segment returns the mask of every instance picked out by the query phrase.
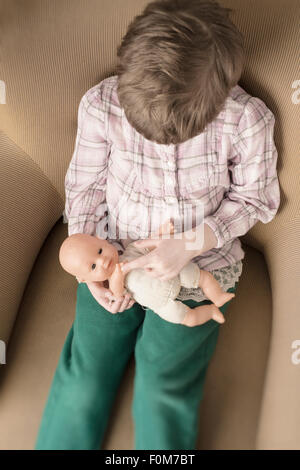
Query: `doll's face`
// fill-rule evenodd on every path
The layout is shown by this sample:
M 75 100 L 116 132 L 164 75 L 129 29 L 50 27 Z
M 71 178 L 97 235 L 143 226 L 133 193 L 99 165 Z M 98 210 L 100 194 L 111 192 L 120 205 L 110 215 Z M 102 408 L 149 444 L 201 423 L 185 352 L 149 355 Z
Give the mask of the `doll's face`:
M 60 260 L 63 267 L 70 273 L 76 276 L 79 282 L 84 282 L 103 281 L 109 278 L 113 272 L 118 261 L 118 253 L 115 247 L 107 241 L 96 236 L 90 236 L 86 237 L 82 236 L 72 236 L 68 242 L 67 249 L 60 254 Z
M 80 264 L 80 268 L 77 275 L 78 279 L 82 278 L 81 282 L 102 281 L 106 280 L 113 272 L 118 261 L 118 252 L 111 244 L 94 236 L 93 243 L 89 243 L 84 250 L 82 260 Z

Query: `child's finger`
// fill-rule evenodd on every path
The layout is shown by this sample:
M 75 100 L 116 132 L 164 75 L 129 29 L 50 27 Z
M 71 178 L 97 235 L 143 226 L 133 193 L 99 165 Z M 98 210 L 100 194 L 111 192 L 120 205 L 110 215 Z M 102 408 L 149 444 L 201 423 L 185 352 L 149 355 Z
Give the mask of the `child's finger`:
M 111 307 L 110 312 L 114 314 L 119 312 L 121 304 L 123 303 L 123 297 L 122 297 L 118 299 L 113 302 Z
M 104 293 L 104 297 L 109 301 L 113 300 L 117 300 L 116 299 L 111 291 L 107 290 L 108 291 Z
M 135 301 L 133 298 L 129 303 L 127 309 L 131 308 L 135 302 Z
M 121 304 L 120 309 L 119 311 L 122 312 L 125 310 L 127 310 L 129 308 L 129 304 L 132 300 L 131 294 L 128 291 L 124 297 L 123 303 Z
M 126 294 L 123 301 L 121 305 L 120 304 L 119 312 L 122 312 L 128 308 L 128 304 L 130 301 L 130 295 L 128 294 Z

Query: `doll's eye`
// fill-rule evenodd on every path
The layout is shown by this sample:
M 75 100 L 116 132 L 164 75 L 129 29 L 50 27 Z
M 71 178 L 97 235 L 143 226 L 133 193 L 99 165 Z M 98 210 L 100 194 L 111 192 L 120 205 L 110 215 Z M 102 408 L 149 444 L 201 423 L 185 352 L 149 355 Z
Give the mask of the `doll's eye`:
M 102 249 L 99 249 L 98 255 L 99 254 L 103 253 L 102 252 Z
M 93 264 L 92 266 L 92 270 L 94 270 L 96 266 L 96 264 Z

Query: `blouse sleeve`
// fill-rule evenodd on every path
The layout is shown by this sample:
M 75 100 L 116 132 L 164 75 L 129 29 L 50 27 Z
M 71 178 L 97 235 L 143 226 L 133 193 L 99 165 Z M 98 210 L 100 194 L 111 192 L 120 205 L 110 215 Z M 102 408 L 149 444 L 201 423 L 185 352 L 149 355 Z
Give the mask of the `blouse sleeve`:
M 103 108 L 101 88 L 101 83 L 99 87 L 89 89 L 81 98 L 78 110 L 78 125 L 74 151 L 65 177 L 65 208 L 63 213 L 64 221 L 68 223 L 68 236 L 77 233 L 85 233 L 98 236 L 107 239 L 107 219 L 106 186 L 108 159 L 110 151 L 110 145 L 106 138 L 105 114 Z M 108 240 L 119 250 L 123 251 L 123 247 L 116 241 Z
M 275 119 L 273 114 L 259 98 L 251 97 L 247 103 L 237 126 L 232 145 L 233 152 L 229 158 L 230 186 L 216 212 L 206 217 L 203 222 L 208 224 L 214 232 L 218 241 L 216 248 L 220 248 L 234 239 L 245 234 L 259 221 L 265 224 L 271 221 L 276 214 L 280 203 L 280 188 L 276 168 L 278 156 L 273 137 Z

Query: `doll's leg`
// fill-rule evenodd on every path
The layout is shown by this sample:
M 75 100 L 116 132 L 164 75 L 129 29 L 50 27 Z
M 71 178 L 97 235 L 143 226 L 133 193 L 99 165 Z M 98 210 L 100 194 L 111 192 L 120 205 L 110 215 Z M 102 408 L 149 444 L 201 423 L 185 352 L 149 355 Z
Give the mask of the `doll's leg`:
M 135 428 L 135 450 L 188 450 L 197 449 L 197 441 L 199 421 L 199 408 L 202 398 L 207 368 L 216 346 L 220 325 L 214 321 L 209 321 L 202 325 L 190 328 L 180 324 L 175 324 L 165 321 L 152 311 L 147 308 L 145 319 L 139 330 L 135 350 L 135 368 L 134 391 L 132 409 Z M 188 299 L 185 303 L 192 308 L 200 304 Z M 220 308 L 224 316 L 229 303 Z M 203 301 L 200 305 L 204 305 L 210 301 Z M 230 288 L 230 292 L 234 292 L 234 288 Z
M 232 299 L 235 295 L 234 293 L 224 292 L 221 287 L 219 283 L 215 278 L 211 272 L 200 269 L 200 275 L 199 286 L 207 297 L 210 300 L 218 307 L 220 307 Z
M 216 305 L 212 304 L 202 305 L 192 308 L 188 308 L 186 315 L 183 320 L 181 324 L 192 327 L 204 324 L 206 322 L 212 319 L 219 323 L 224 323 L 225 319 L 222 313 Z
M 167 321 L 174 323 L 179 323 L 190 327 L 200 325 L 212 319 L 222 324 L 225 320 L 223 315 L 219 309 L 213 304 L 205 305 L 201 305 L 194 308 L 190 308 L 190 307 L 179 300 L 174 300 L 170 299 L 165 306 L 157 310 L 156 313 L 162 318 Z
M 123 312 L 112 314 L 100 305 L 94 298 L 85 283 L 80 283 L 77 288 L 76 316 L 73 324 L 66 338 L 51 385 L 39 430 L 35 447 L 36 450 L 97 450 L 101 445 L 109 418 L 112 405 L 125 368 L 134 349 L 138 327 L 143 321 L 145 313 L 141 306 L 137 303 Z

